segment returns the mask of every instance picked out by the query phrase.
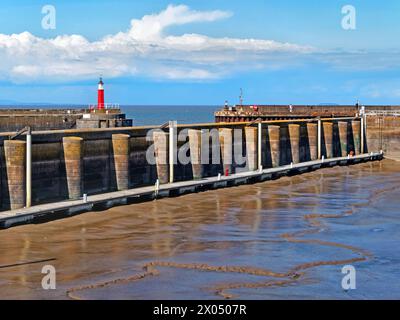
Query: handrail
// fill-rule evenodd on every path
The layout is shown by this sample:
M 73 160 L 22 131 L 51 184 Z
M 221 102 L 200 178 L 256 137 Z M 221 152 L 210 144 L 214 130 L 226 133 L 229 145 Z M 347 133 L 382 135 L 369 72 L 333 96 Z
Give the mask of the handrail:
M 120 104 L 114 103 L 106 103 L 102 105 L 106 110 L 109 109 L 120 109 Z M 89 109 L 90 110 L 96 110 L 98 108 L 98 104 L 90 104 L 88 105 Z
M 369 110 L 364 113 L 368 116 L 396 116 L 394 117 L 400 116 L 400 110 Z

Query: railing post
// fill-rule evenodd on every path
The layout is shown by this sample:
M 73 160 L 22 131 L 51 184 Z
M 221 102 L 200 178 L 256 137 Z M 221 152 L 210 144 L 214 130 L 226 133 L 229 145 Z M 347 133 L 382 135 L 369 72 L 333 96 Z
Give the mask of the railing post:
M 365 124 L 364 115 L 361 115 L 361 143 L 360 141 L 361 147 L 361 154 L 364 154 L 365 150 L 364 144 L 365 144 L 364 140 L 365 128 Z
M 322 155 L 322 126 L 321 119 L 318 119 L 318 140 L 317 145 L 318 159 L 321 159 Z
M 176 162 L 177 150 L 176 151 L 177 143 L 177 121 L 169 121 L 169 182 L 172 183 L 174 182 L 174 166 Z
M 257 142 L 258 148 L 258 169 L 261 170 L 262 168 L 262 123 L 261 120 L 258 124 L 258 138 Z
M 32 165 L 32 141 L 31 130 L 29 127 L 26 136 L 26 206 L 27 208 L 31 207 L 31 201 L 32 183 L 31 185 L 32 179 L 32 169 L 31 171 Z

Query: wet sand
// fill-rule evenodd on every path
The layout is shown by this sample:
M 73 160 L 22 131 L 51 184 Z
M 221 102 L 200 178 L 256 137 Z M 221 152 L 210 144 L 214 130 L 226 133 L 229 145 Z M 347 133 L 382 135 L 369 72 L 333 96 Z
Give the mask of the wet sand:
M 0 231 L 0 299 L 11 299 L 222 299 L 227 298 L 252 299 L 400 299 L 400 210 L 400 162 L 385 160 L 380 162 L 362 164 L 349 167 L 337 167 L 263 183 L 195 194 L 114 208 L 106 211 L 89 213 L 40 225 L 29 225 Z M 342 276 L 341 267 L 347 263 L 355 266 L 357 273 L 357 290 L 344 291 L 341 287 Z M 43 290 L 41 268 L 47 264 L 53 265 L 57 271 L 57 290 Z

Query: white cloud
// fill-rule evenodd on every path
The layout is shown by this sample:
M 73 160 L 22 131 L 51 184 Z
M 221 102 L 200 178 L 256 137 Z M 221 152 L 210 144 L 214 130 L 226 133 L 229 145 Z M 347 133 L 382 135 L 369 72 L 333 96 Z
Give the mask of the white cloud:
M 293 55 L 303 55 L 314 51 L 311 47 L 260 39 L 214 38 L 199 34 L 167 35 L 167 29 L 171 26 L 199 22 L 210 22 L 231 17 L 232 13 L 223 11 L 195 11 L 184 5 L 169 5 L 164 11 L 132 20 L 130 29 L 113 35 L 109 35 L 97 41 L 91 42 L 81 35 L 65 35 L 50 39 L 37 37 L 28 32 L 10 35 L 0 34 L 0 77 L 4 80 L 10 80 L 15 82 L 40 81 L 66 81 L 96 77 L 101 73 L 107 77 L 130 76 L 142 76 L 160 79 L 208 79 L 217 78 L 237 71 L 259 68 L 275 68 L 288 63 Z
M 135 19 L 131 21 L 131 29 L 129 30 L 129 34 L 133 39 L 145 41 L 160 40 L 163 32 L 165 28 L 174 25 L 181 25 L 196 22 L 209 22 L 230 17 L 232 13 L 216 10 L 217 11 L 203 12 L 193 11 L 189 9 L 189 7 L 183 5 L 177 6 L 169 5 L 167 9 L 158 14 L 146 15 L 140 20 Z

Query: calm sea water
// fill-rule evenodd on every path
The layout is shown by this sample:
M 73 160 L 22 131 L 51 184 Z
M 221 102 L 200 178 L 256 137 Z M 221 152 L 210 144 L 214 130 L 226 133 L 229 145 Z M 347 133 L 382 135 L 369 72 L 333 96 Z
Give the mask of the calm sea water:
M 0 231 L 0 298 L 99 299 L 222 299 L 226 298 L 251 299 L 400 299 L 400 230 L 399 207 L 400 162 L 385 161 L 332 168 L 267 182 L 112 208 L 106 211 L 89 213 L 40 225 L 29 225 Z M 57 272 L 57 290 L 47 291 L 41 289 L 41 268 L 46 264 L 53 264 Z M 356 270 L 356 289 L 345 291 L 341 286 L 343 276 L 341 272 L 343 265 L 353 265 Z M 49 262 L 33 263 L 43 259 L 54 259 Z
M 143 125 L 159 125 L 172 120 L 176 120 L 181 123 L 197 123 L 214 122 L 214 112 L 222 108 L 219 106 L 145 106 L 138 105 L 132 106 L 125 105 L 120 107 L 124 113 L 126 113 L 127 118 L 130 118 L 134 120 L 134 125 L 140 126 Z M 43 109 L 60 108 L 87 108 L 84 105 L 80 106 L 76 105 L 71 107 L 66 105 L 39 105 L 21 106 L 15 105 L 17 106 L 0 106 L 0 109 L 9 108 L 39 108 Z
M 214 112 L 222 108 L 218 106 L 121 106 L 122 110 L 126 113 L 127 117 L 134 119 L 134 125 L 157 125 L 162 124 L 171 120 L 176 120 L 180 123 L 201 123 L 214 122 Z

